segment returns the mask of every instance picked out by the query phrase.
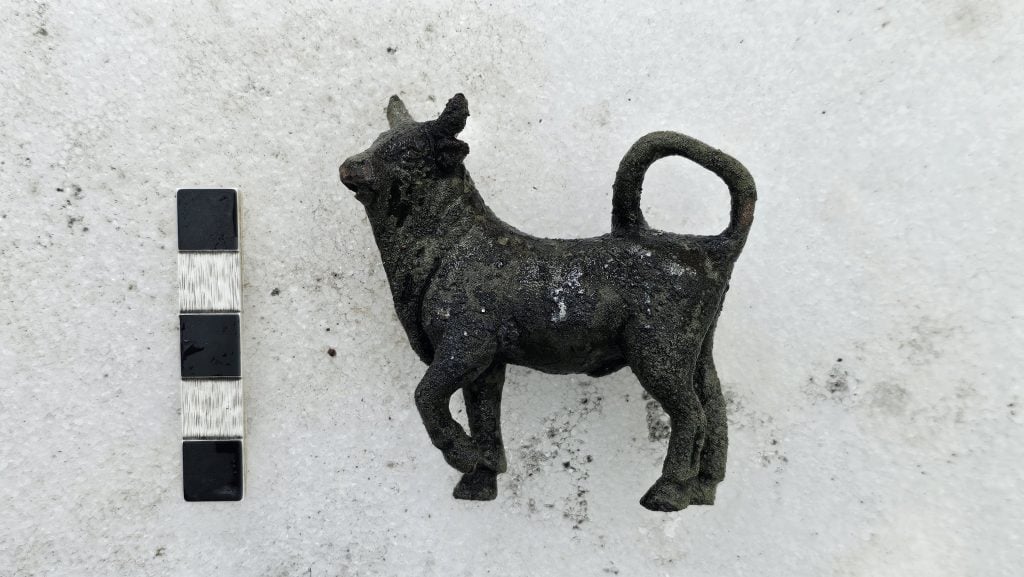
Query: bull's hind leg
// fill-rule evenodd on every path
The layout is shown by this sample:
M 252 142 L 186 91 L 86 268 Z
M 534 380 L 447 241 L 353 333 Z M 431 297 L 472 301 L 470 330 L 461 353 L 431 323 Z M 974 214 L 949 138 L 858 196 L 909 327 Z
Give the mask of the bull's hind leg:
M 649 330 L 632 340 L 629 353 L 629 364 L 646 391 L 660 403 L 670 418 L 671 431 L 668 449 L 661 476 L 640 500 L 641 504 L 648 509 L 659 511 L 677 511 L 689 505 L 694 483 L 699 472 L 700 458 L 705 438 L 706 420 L 700 400 L 693 386 L 693 379 L 700 342 L 678 340 L 654 330 Z
M 488 335 L 479 338 L 480 331 L 473 331 L 474 337 L 443 340 L 436 350 L 434 359 L 415 391 L 415 403 L 432 442 L 441 451 L 446 461 L 454 468 L 464 473 L 471 471 L 482 465 L 497 470 L 497 463 L 489 461 L 461 426 L 452 417 L 449 406 L 451 396 L 460 388 L 470 385 L 491 366 L 495 349 L 493 339 Z M 467 334 L 461 328 L 453 331 L 460 335 Z
M 463 475 L 453 492 L 454 498 L 472 500 L 493 500 L 497 494 L 496 476 L 507 470 L 507 462 L 502 440 L 500 425 L 500 409 L 501 397 L 505 376 L 505 365 L 499 363 L 491 366 L 470 385 L 463 387 L 463 392 L 471 435 L 474 441 L 482 452 L 485 463 L 494 463 L 496 468 L 491 468 L 483 464 Z
M 701 402 L 707 421 L 707 434 L 700 460 L 700 470 L 697 480 L 693 485 L 690 503 L 696 505 L 713 505 L 715 500 L 716 487 L 725 477 L 727 451 L 728 447 L 726 408 L 720 382 L 715 368 L 712 351 L 715 325 L 713 324 L 704 339 L 697 362 L 694 377 L 694 387 Z

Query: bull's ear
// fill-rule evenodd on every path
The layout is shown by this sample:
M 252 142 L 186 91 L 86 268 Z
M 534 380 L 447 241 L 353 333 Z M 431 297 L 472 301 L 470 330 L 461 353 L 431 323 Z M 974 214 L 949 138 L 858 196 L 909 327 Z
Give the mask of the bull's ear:
M 386 109 L 386 114 L 390 129 L 403 124 L 415 122 L 409 113 L 401 99 L 396 95 L 392 95 Z
M 467 100 L 462 93 L 458 93 L 449 100 L 444 110 L 441 114 L 432 124 L 436 134 L 443 136 L 454 137 L 465 128 L 467 119 L 469 115 L 468 104 Z

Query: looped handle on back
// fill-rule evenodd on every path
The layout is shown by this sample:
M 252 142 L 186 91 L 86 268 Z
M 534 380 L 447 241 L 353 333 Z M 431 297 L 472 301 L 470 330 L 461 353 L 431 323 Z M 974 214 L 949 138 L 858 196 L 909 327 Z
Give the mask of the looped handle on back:
M 643 181 L 647 170 L 654 162 L 667 156 L 682 156 L 713 172 L 725 182 L 729 189 L 731 197 L 730 224 L 719 236 L 741 247 L 746 238 L 752 223 L 754 205 L 756 201 L 756 189 L 753 178 L 743 165 L 733 157 L 698 140 L 677 132 L 663 131 L 648 134 L 637 141 L 624 156 L 619 166 L 613 188 L 612 232 L 616 235 L 630 235 L 647 228 L 640 205 Z

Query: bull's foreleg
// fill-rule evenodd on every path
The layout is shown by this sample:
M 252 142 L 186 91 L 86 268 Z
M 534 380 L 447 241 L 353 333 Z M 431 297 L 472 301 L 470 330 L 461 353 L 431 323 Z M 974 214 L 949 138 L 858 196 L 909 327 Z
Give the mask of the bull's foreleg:
M 485 463 L 494 463 L 494 468 L 482 465 L 471 471 L 465 473 L 455 488 L 453 494 L 456 498 L 472 500 L 492 500 L 497 496 L 496 478 L 498 473 L 506 472 L 507 464 L 500 427 L 500 409 L 501 397 L 505 376 L 505 365 L 499 363 L 491 366 L 470 385 L 462 387 L 471 434 L 474 441 L 482 452 Z
M 479 331 L 464 331 L 460 329 L 451 331 L 458 337 L 443 339 L 436 350 L 433 361 L 415 391 L 416 406 L 432 442 L 442 453 L 446 461 L 457 470 L 467 473 L 482 465 L 494 470 L 498 468 L 497 462 L 488 459 L 461 426 L 453 419 L 449 407 L 450 398 L 458 389 L 470 385 L 488 369 L 492 362 L 495 350 L 493 338 L 479 336 Z

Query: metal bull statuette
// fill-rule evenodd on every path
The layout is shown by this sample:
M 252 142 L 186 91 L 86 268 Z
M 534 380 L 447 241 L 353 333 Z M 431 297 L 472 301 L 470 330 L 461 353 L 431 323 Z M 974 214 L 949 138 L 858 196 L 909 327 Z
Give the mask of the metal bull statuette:
M 727 444 L 725 405 L 712 356 L 714 330 L 733 269 L 751 227 L 756 195 L 753 178 L 736 159 L 693 138 L 674 132 L 649 133 L 634 144 L 622 160 L 614 181 L 611 234 L 585 239 L 547 239 L 532 237 L 503 222 L 485 205 L 463 163 L 470 147 L 456 138 L 469 117 L 467 98 L 457 93 L 436 120 L 415 122 L 397 96 L 392 97 L 385 112 L 390 126 L 367 150 L 346 159 L 340 168 L 340 179 L 365 207 L 385 267 L 398 316 L 417 355 L 429 366 L 415 391 L 415 402 L 430 438 L 450 465 L 464 474 L 453 491 L 457 499 L 491 500 L 497 495 L 496 476 L 507 468 L 500 427 L 500 404 L 507 363 L 557 374 L 607 375 L 629 365 L 643 386 L 670 416 L 671 435 L 661 475 L 639 502 L 649 510 L 676 511 L 691 505 L 713 505 L 717 484 L 724 479 Z M 731 194 L 731 223 L 716 236 L 681 235 L 649 229 L 640 210 L 641 185 L 651 163 L 670 155 L 684 156 L 723 178 Z M 452 418 L 448 400 L 460 388 L 464 395 L 470 435 Z

